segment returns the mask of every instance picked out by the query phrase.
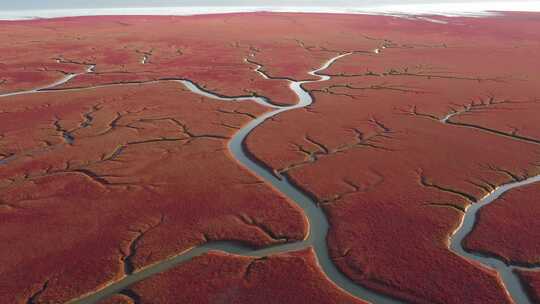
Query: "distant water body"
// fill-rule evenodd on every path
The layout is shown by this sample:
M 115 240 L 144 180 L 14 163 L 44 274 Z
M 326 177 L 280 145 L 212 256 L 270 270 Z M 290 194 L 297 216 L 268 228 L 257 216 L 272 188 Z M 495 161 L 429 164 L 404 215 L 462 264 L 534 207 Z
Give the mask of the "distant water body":
M 402 1 L 396 0 L 381 0 L 377 1 L 367 0 L 354 1 L 346 0 L 320 1 L 322 0 L 268 1 L 261 0 L 243 1 L 208 0 L 204 1 L 160 0 L 105 1 L 55 0 L 24 0 L 18 1 L 0 0 L 0 20 L 10 20 L 75 16 L 112 15 L 189 15 L 222 13 L 265 11 L 276 12 L 304 12 L 313 13 L 317 12 L 336 13 L 415 15 L 476 16 L 487 16 L 499 11 L 540 11 L 540 1 L 511 1 L 483 1 L 479 0 L 467 2 L 457 1 L 435 2 L 431 0 Z

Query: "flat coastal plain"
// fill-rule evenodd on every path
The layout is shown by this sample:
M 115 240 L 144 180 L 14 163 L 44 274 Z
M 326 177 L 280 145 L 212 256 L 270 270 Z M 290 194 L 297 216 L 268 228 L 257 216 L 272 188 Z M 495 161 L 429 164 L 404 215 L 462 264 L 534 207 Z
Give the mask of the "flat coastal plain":
M 136 304 L 195 303 L 538 303 L 540 299 L 539 211 L 540 206 L 540 13 L 501 13 L 482 18 L 431 16 L 384 16 L 333 14 L 267 13 L 260 12 L 186 16 L 117 16 L 73 17 L 0 22 L 0 264 L 0 303 Z

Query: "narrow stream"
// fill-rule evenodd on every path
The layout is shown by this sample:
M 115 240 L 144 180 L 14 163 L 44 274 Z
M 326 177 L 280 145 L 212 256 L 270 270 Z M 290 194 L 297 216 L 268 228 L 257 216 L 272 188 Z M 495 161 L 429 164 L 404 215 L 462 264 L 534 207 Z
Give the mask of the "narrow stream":
M 479 201 L 468 206 L 461 224 L 455 231 L 450 238 L 450 249 L 457 254 L 465 259 L 479 263 L 483 266 L 497 271 L 508 293 L 516 303 L 523 304 L 530 304 L 534 303 L 529 298 L 520 281 L 519 277 L 512 271 L 519 268 L 524 269 L 530 269 L 528 268 L 511 266 L 500 260 L 493 257 L 489 257 L 479 253 L 475 253 L 467 251 L 463 248 L 463 241 L 473 230 L 475 226 L 478 212 L 482 208 L 498 199 L 502 195 L 508 191 L 513 189 L 540 181 L 540 174 L 523 180 L 506 184 L 499 187 Z
M 74 78 L 84 74 L 93 73 L 95 69 L 96 65 L 89 65 L 85 71 L 81 73 L 71 73 L 67 74 L 61 79 L 49 85 L 42 87 L 34 89 L 9 93 L 0 94 L 0 98 L 21 95 L 31 94 L 46 91 L 55 88 L 68 82 Z
M 464 239 L 472 232 L 475 226 L 478 212 L 484 207 L 495 201 L 502 195 L 508 191 L 513 189 L 540 181 L 540 174 L 526 179 L 505 184 L 498 187 L 479 201 L 471 204 L 465 210 L 465 214 L 459 226 L 450 237 L 450 249 L 457 254 L 465 259 L 478 263 L 483 267 L 497 271 L 506 291 L 515 303 L 522 304 L 533 304 L 532 303 L 518 276 L 514 271 L 515 269 L 530 270 L 536 269 L 539 267 L 520 267 L 506 264 L 505 262 L 494 257 L 488 256 L 484 254 L 475 252 L 470 252 L 464 249 L 463 244 Z M 466 108 L 459 111 L 454 111 L 439 120 L 441 123 L 450 124 L 450 119 L 465 112 L 470 109 Z

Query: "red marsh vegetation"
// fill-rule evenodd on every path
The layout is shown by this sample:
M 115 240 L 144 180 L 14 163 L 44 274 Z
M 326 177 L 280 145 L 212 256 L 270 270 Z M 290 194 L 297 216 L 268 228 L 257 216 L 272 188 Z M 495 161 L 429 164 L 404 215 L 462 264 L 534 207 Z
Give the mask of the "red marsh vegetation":
M 232 239 L 257 248 L 305 239 L 308 223 L 302 209 L 246 169 L 230 153 L 227 144 L 238 130 L 270 109 L 251 102 L 227 102 L 196 95 L 176 80 L 189 79 L 201 88 L 221 96 L 263 96 L 280 105 L 294 105 L 298 98 L 289 87 L 289 80 L 318 79 L 307 73 L 339 54 L 351 53 L 321 73 L 332 76 L 331 80 L 304 85 L 315 100 L 311 106 L 274 116 L 253 131 L 244 144 L 251 156 L 276 174 L 284 175 L 321 205 L 331 224 L 327 239 L 333 263 L 356 284 L 413 303 L 511 303 L 498 274 L 449 250 L 449 238 L 458 227 L 466 209 L 501 184 L 539 174 L 540 140 L 539 107 L 540 15 L 515 13 L 486 18 L 434 17 L 444 23 L 385 16 L 256 13 L 181 17 L 119 16 L 0 22 L 0 107 L 0 241 L 9 249 L 0 251 L 0 303 L 61 303 L 92 293 L 139 270 L 207 242 Z M 218 302 L 361 303 L 332 284 L 319 267 L 311 248 L 302 251 L 283 253 L 262 259 L 211 252 L 134 285 L 103 303 L 171 303 L 185 298 L 194 303 Z M 524 199 L 533 187 L 513 191 L 485 209 L 469 242 L 507 259 L 531 260 L 536 250 L 533 231 L 518 223 L 513 215 L 525 216 L 532 224 L 533 199 Z M 539 289 L 536 271 L 521 275 L 532 298 Z M 497 238 L 518 233 L 518 238 L 506 243 Z M 257 68 L 272 78 L 264 80 Z

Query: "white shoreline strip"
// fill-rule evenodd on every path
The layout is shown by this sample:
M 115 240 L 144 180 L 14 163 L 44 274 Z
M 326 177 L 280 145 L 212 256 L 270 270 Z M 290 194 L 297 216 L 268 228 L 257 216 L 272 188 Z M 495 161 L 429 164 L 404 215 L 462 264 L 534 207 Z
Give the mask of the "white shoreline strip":
M 258 12 L 278 12 L 311 13 L 358 14 L 401 16 L 437 15 L 451 17 L 463 16 L 468 17 L 482 17 L 495 15 L 499 12 L 525 11 L 530 12 L 540 12 L 540 1 L 487 1 L 463 2 L 420 4 L 370 5 L 353 7 L 311 6 L 200 6 L 117 8 L 75 9 L 49 9 L 0 11 L 0 20 L 19 20 L 83 16 L 128 15 L 173 15 L 182 16 L 233 13 Z

